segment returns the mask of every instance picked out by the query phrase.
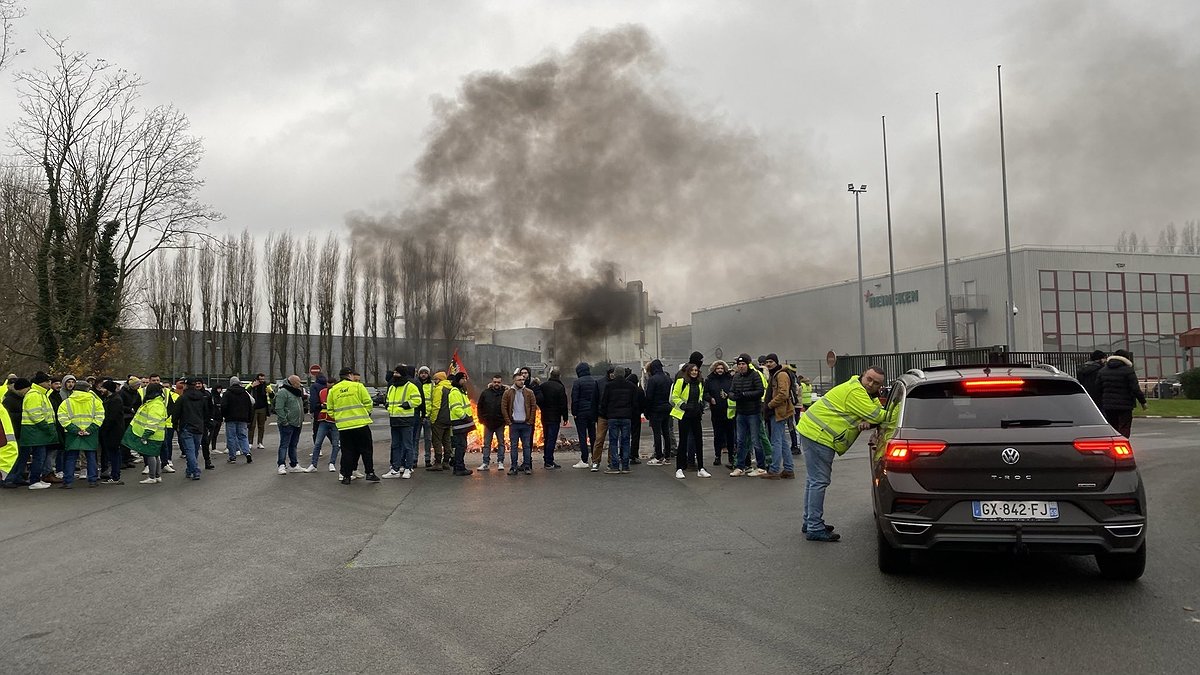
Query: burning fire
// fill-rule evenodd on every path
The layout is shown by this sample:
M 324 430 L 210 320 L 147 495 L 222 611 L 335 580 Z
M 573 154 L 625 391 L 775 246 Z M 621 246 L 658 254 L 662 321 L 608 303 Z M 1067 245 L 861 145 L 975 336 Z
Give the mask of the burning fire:
M 472 416 L 475 421 L 475 430 L 468 433 L 468 452 L 481 452 L 485 426 L 480 420 L 477 400 L 471 400 L 471 410 Z M 544 448 L 544 435 L 539 412 L 539 418 L 533 426 L 533 448 L 539 450 Z M 505 429 L 504 443 L 506 448 L 508 447 L 507 429 Z M 563 445 L 561 439 L 557 446 Z

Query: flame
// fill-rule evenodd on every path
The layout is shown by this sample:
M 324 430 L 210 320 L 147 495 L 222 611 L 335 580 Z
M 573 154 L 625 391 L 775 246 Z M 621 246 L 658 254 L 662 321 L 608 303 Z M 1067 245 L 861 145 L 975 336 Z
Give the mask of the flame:
M 468 433 L 468 452 L 480 452 L 482 448 L 482 441 L 484 434 L 485 426 L 481 421 L 476 400 L 471 400 L 471 410 L 472 416 L 475 421 L 475 430 Z M 533 448 L 541 450 L 544 446 L 544 433 L 539 410 L 537 422 L 533 426 Z M 509 442 L 506 429 L 504 441 L 506 449 Z M 561 441 L 558 445 L 562 445 Z

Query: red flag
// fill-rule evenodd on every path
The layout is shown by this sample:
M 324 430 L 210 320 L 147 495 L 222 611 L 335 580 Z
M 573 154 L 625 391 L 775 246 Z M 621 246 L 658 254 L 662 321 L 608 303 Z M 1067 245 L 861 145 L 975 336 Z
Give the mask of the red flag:
M 447 369 L 448 375 L 452 376 L 457 373 L 462 372 L 468 374 L 467 370 L 460 357 L 457 349 L 455 349 L 453 353 L 451 361 Z

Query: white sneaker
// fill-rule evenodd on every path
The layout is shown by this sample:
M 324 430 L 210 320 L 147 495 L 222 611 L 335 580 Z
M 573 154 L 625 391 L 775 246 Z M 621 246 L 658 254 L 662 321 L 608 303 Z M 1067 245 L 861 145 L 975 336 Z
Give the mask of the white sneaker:
M 712 475 L 703 468 L 699 468 L 697 476 L 703 478 L 708 478 Z
M 142 472 L 141 471 L 142 475 L 148 475 L 149 473 L 149 467 L 147 466 L 146 468 L 145 466 Z
M 278 475 L 286 475 L 288 472 L 285 466 L 286 465 L 279 465 L 277 471 Z
M 756 477 L 764 475 L 768 472 L 760 468 L 756 468 L 746 473 L 747 476 L 752 477 Z
M 599 470 L 599 465 L 598 463 L 594 463 L 590 465 L 590 471 L 593 472 L 598 472 Z
M 677 469 L 675 476 L 676 479 L 685 479 L 685 475 L 683 470 L 681 469 Z
M 257 448 L 259 449 L 263 449 L 265 448 L 264 444 L 260 442 L 260 443 L 257 444 Z
M 573 468 L 580 469 L 584 469 L 589 468 L 590 465 L 586 462 L 581 460 L 571 467 Z
M 155 483 L 160 483 L 162 482 L 162 478 L 160 477 L 156 478 L 154 480 Z
M 162 468 L 164 472 L 169 473 L 175 473 L 176 471 L 172 464 L 169 462 Z
M 330 463 L 328 469 L 329 472 L 335 472 L 336 474 L 337 469 L 333 463 Z
M 497 465 L 497 470 L 501 472 L 505 471 L 504 463 L 502 462 L 498 462 Z
M 729 475 L 732 477 L 741 477 L 746 475 L 746 473 L 743 469 L 739 468 L 735 468 Z
M 352 475 L 353 478 L 358 479 L 365 479 L 365 475 L 362 471 L 355 470 Z
M 305 469 L 300 467 L 298 465 L 294 466 L 288 467 L 287 471 L 290 473 L 300 473 L 305 472 Z
M 311 464 L 301 470 L 305 473 L 309 473 L 316 472 L 317 468 L 313 465 Z
M 57 471 L 59 472 L 55 472 L 55 476 L 59 479 L 63 479 L 65 474 L 61 471 Z
M 409 469 L 405 469 L 401 477 L 403 479 L 411 479 L 412 475 L 412 471 Z
M 380 477 L 384 479 L 389 479 L 400 478 L 402 475 L 402 471 L 398 471 L 394 469 L 391 469 Z
M 38 490 L 50 488 L 51 484 L 47 482 L 43 481 L 38 481 L 29 485 L 27 489 L 34 490 Z
M 665 463 L 660 460 L 652 458 L 646 462 L 647 466 L 660 466 Z
M 489 464 L 485 463 L 482 463 L 477 469 L 477 471 L 488 471 L 490 468 Z
M 138 482 L 141 484 L 155 484 L 157 481 L 153 478 L 147 478 L 140 481 Z

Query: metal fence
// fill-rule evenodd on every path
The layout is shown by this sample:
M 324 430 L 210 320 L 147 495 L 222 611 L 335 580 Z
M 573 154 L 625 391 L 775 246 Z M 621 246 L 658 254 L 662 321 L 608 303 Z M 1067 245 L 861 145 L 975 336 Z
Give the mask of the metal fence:
M 1011 364 L 1027 363 L 1051 365 L 1068 374 L 1074 376 L 1078 366 L 1089 359 L 1090 352 L 1010 352 L 1002 345 L 989 347 L 962 349 L 951 351 L 945 350 L 899 353 L 838 356 L 833 371 L 837 382 L 842 382 L 872 366 L 881 367 L 889 378 L 895 377 L 911 369 L 923 369 L 931 367 L 952 365 Z

